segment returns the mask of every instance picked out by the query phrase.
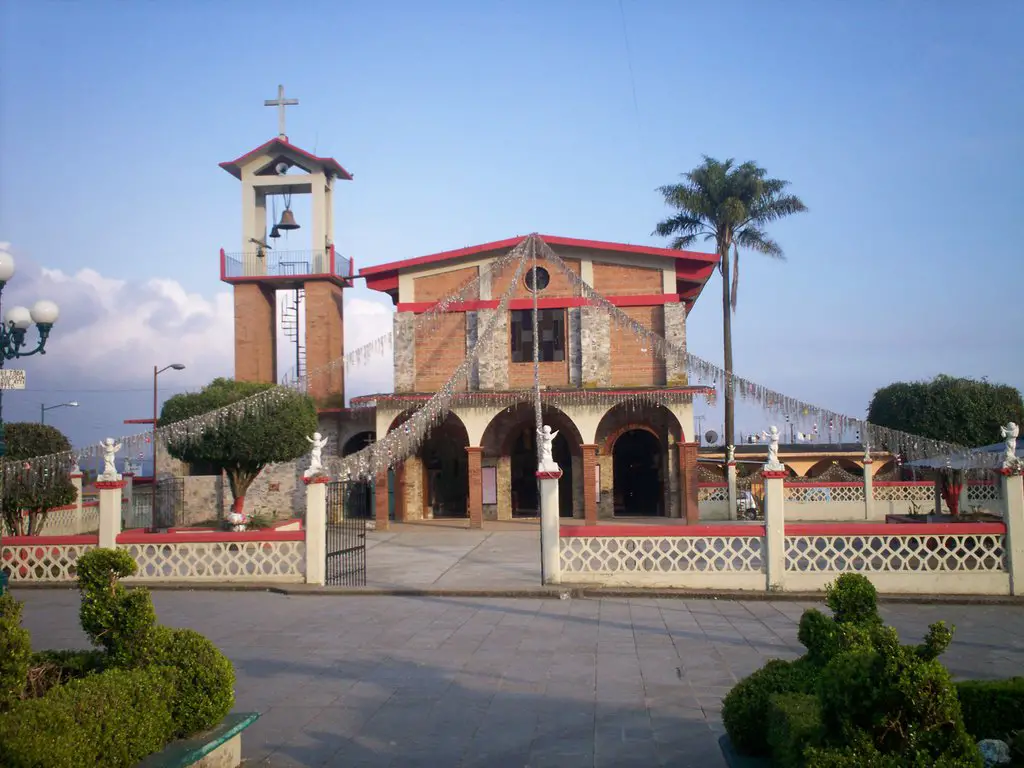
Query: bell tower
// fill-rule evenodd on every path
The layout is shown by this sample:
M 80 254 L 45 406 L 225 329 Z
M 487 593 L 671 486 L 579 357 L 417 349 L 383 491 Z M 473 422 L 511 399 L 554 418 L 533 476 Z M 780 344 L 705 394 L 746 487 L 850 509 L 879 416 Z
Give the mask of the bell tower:
M 265 105 L 279 108 L 279 136 L 234 160 L 219 165 L 241 182 L 242 202 L 241 251 L 227 252 L 221 248 L 221 279 L 234 287 L 235 379 L 271 383 L 278 381 L 278 330 L 281 326 L 295 343 L 293 375 L 306 381 L 306 390 L 322 406 L 340 407 L 344 405 L 344 365 L 338 365 L 325 372 L 324 366 L 344 355 L 343 289 L 352 285 L 354 261 L 335 252 L 333 228 L 333 182 L 353 178 L 334 158 L 316 156 L 290 143 L 285 131 L 285 108 L 298 105 L 298 99 L 285 99 L 283 86 L 279 86 L 277 99 L 265 101 Z M 283 233 L 293 242 L 293 232 L 309 228 L 308 248 L 281 247 Z M 293 197 L 309 195 L 308 220 L 300 224 L 292 205 Z M 285 300 L 278 314 L 279 295 Z

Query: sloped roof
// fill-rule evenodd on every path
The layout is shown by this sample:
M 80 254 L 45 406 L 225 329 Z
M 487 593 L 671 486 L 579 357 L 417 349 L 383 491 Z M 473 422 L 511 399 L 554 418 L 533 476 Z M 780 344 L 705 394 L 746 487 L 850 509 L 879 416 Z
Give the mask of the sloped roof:
M 257 156 L 263 154 L 271 155 L 276 151 L 290 152 L 311 163 L 319 166 L 335 176 L 344 180 L 352 180 L 353 176 L 333 158 L 316 156 L 294 145 L 280 137 L 276 137 L 234 160 L 219 163 L 219 166 L 237 178 L 241 179 L 241 169 L 248 161 Z

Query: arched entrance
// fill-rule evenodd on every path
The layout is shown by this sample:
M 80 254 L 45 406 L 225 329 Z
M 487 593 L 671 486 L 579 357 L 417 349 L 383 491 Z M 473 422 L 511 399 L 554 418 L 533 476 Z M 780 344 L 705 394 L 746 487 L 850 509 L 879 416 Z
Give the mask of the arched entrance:
M 423 510 L 435 518 L 466 517 L 468 496 L 468 434 L 461 420 L 450 412 L 443 422 L 432 430 L 419 452 L 423 467 Z
M 493 510 L 489 510 L 485 503 L 485 514 L 493 514 L 499 519 L 539 517 L 538 489 L 536 475 L 537 468 L 535 411 L 532 404 L 523 402 L 499 412 L 488 425 L 481 439 L 485 467 L 495 467 L 499 496 Z M 544 405 L 542 409 L 542 421 L 558 433 L 553 442 L 552 457 L 563 472 L 559 482 L 559 512 L 562 517 L 582 516 L 582 440 L 578 429 L 570 417 L 556 407 Z
M 613 445 L 612 454 L 613 459 L 614 511 L 616 515 L 631 516 L 664 516 L 664 490 L 662 474 L 662 447 L 658 438 L 650 431 L 638 428 L 629 430 L 618 436 Z
M 367 481 L 363 482 L 350 484 L 344 503 L 346 517 L 369 518 L 374 517 L 374 484 Z M 355 434 L 346 441 L 342 448 L 341 458 L 349 456 L 362 450 L 377 440 L 374 431 L 364 431 Z

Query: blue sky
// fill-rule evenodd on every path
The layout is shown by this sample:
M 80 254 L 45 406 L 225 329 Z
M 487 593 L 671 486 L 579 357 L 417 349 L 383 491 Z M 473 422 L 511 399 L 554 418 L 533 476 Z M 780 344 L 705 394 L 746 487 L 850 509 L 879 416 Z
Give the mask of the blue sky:
M 363 266 L 536 231 L 567 236 L 657 244 L 650 232 L 667 211 L 654 189 L 699 163 L 702 154 L 755 160 L 804 199 L 811 211 L 771 229 L 787 252 L 786 264 L 744 256 L 735 333 L 736 371 L 780 391 L 860 416 L 874 390 L 894 380 L 952 373 L 1024 385 L 1024 327 L 1015 311 L 1024 281 L 1024 261 L 1014 227 L 1023 198 L 1019 179 L 1024 163 L 1024 6 L 1018 2 L 698 3 L 621 1 L 375 3 L 185 2 L 165 3 L 7 1 L 0 12 L 0 130 L 4 159 L 0 185 L 0 240 L 12 243 L 28 291 L 33 264 L 72 275 L 84 267 L 121 282 L 130 299 L 154 278 L 176 281 L 196 301 L 218 302 L 218 248 L 237 250 L 240 231 L 238 183 L 216 166 L 276 135 L 276 113 L 262 106 L 281 82 L 302 105 L 289 111 L 289 136 L 297 145 L 337 159 L 356 176 L 335 195 L 337 248 Z M 178 353 L 175 332 L 80 374 L 61 373 L 62 354 L 102 357 L 106 343 L 142 320 L 118 319 L 115 307 L 103 330 L 29 363 L 29 391 L 5 397 L 5 419 L 34 418 L 41 403 L 77 397 L 84 405 L 53 416 L 79 442 L 123 431 L 121 419 L 146 415 L 153 364 Z M 721 362 L 720 282 L 715 277 L 689 319 L 690 351 Z M 166 379 L 165 391 L 197 385 L 233 367 L 229 352 Z M 90 326 L 102 309 L 79 310 L 72 304 L 54 335 Z M 767 417 L 746 408 L 739 428 L 761 429 Z M 4 299 L 21 298 L 16 277 Z M 217 338 L 212 347 L 230 350 L 230 339 Z M 361 288 L 352 297 L 378 300 Z

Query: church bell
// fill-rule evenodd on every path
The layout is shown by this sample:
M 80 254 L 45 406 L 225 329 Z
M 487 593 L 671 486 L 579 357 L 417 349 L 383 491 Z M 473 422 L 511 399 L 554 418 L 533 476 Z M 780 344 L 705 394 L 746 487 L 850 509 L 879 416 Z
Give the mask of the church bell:
M 282 214 L 280 222 L 276 225 L 275 229 L 280 230 L 295 230 L 300 228 L 296 221 L 293 213 L 289 208 L 285 208 Z
M 277 239 L 281 237 L 278 225 L 274 225 L 269 235 L 270 238 Z

